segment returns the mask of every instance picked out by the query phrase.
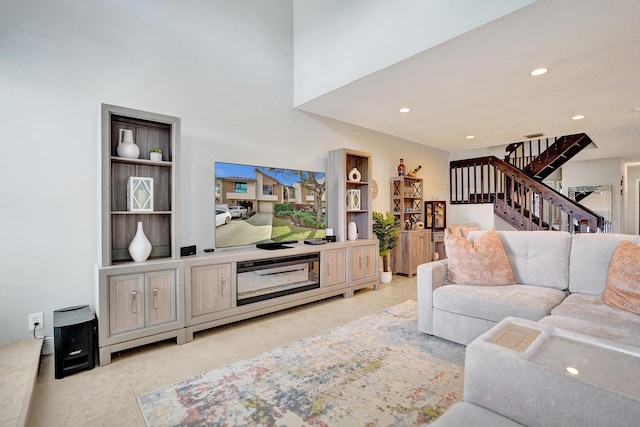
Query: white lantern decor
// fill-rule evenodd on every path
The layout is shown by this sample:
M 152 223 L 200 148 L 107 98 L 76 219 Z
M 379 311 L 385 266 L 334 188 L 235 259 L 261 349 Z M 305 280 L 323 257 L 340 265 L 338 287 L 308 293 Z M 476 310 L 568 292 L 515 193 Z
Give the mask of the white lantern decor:
M 361 210 L 361 194 L 360 190 L 348 189 L 346 192 L 346 200 L 347 210 Z
M 147 177 L 130 177 L 128 181 L 127 190 L 127 207 L 130 212 L 149 212 L 153 211 L 153 178 Z

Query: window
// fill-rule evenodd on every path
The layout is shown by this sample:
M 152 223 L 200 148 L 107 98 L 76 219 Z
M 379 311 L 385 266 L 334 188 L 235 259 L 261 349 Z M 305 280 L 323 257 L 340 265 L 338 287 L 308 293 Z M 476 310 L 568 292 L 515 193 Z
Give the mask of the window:
M 263 195 L 273 195 L 273 185 L 263 185 Z
M 237 193 L 247 193 L 247 183 L 245 182 L 235 182 L 234 185 L 234 192 Z

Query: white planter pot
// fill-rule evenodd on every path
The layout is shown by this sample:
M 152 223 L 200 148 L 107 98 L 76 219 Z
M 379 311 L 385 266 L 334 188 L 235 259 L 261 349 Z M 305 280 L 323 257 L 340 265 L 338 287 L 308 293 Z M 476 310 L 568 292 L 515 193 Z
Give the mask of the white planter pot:
M 150 160 L 153 161 L 162 161 L 162 153 L 156 152 L 150 152 Z
M 387 284 L 391 282 L 392 280 L 392 271 L 388 271 L 388 272 L 381 271 L 380 274 L 380 282 L 384 284 Z

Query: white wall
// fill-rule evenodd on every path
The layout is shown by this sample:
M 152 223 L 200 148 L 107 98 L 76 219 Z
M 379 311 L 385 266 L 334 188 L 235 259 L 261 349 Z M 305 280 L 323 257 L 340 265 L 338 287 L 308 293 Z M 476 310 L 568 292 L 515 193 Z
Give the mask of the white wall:
M 294 45 L 295 69 L 294 80 L 295 88 L 294 105 L 298 106 L 328 92 L 401 61 L 514 11 L 534 2 L 536 0 L 492 0 L 479 2 L 475 0 L 407 0 L 399 1 L 377 0 L 294 0 Z
M 45 312 L 45 334 L 51 336 L 54 309 L 81 304 L 94 304 L 94 271 L 98 238 L 97 113 L 100 102 L 182 117 L 181 245 L 197 244 L 200 249 L 213 245 L 214 161 L 245 162 L 272 166 L 326 170 L 327 151 L 345 146 L 373 153 L 374 177 L 381 188 L 373 210 L 389 210 L 389 181 L 401 156 L 406 159 L 409 167 L 422 163 L 421 177 L 425 179 L 426 194 L 448 194 L 448 154 L 374 132 L 293 110 L 292 0 L 221 0 L 177 2 L 170 0 L 28 0 L 3 1 L 0 25 L 0 139 L 3 148 L 0 164 L 0 241 L 0 343 L 27 337 L 27 313 Z
M 562 166 L 562 180 L 563 194 L 568 195 L 568 188 L 572 186 L 599 185 L 612 185 L 612 209 L 611 213 L 612 233 L 624 233 L 621 191 L 621 179 L 624 172 L 620 158 L 609 158 L 598 160 L 571 161 Z

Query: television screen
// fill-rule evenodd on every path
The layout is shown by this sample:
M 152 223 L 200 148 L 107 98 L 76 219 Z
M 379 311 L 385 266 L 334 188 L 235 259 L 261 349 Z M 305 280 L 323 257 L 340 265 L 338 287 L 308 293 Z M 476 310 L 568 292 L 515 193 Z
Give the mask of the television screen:
M 215 162 L 215 180 L 216 216 L 215 239 L 217 248 L 251 245 L 260 243 L 281 242 L 319 238 L 325 237 L 326 222 L 325 217 L 325 173 L 312 171 L 287 169 L 240 164 Z

